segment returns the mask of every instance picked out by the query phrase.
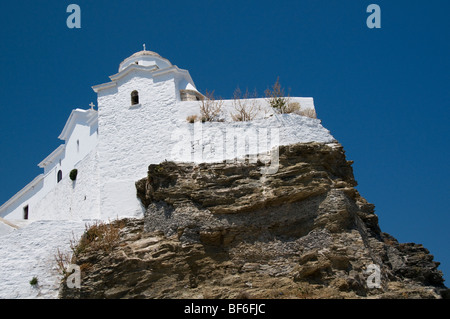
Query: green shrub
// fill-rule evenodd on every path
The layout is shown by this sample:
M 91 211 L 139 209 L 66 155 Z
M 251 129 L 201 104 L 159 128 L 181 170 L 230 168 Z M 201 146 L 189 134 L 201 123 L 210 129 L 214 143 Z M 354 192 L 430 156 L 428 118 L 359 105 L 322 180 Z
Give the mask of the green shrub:
M 73 169 L 70 173 L 70 175 L 69 175 L 71 180 L 74 181 L 76 180 L 78 172 L 77 169 Z
M 30 285 L 35 286 L 38 284 L 38 279 L 37 277 L 33 277 L 30 281 L 30 283 L 29 281 Z
M 284 114 L 289 104 L 289 96 L 286 97 L 285 94 L 284 90 L 281 86 L 279 82 L 279 77 L 278 77 L 275 83 L 272 87 L 272 89 L 266 89 L 265 93 L 267 100 L 271 107 L 273 107 L 276 111 L 278 113 Z

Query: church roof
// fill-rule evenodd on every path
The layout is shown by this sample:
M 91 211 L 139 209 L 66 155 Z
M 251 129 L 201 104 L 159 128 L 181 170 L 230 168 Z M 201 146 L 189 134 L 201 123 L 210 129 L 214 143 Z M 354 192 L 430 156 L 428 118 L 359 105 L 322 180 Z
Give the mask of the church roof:
M 144 44 L 144 50 L 136 52 L 122 61 L 119 66 L 118 73 L 110 76 L 111 82 L 109 82 L 93 86 L 92 89 L 97 93 L 104 89 L 108 89 L 117 85 L 117 81 L 131 72 L 136 70 L 141 71 L 151 72 L 154 77 L 169 73 L 174 73 L 181 74 L 189 84 L 190 82 L 193 90 L 196 90 L 194 83 L 188 71 L 181 69 L 174 65 L 167 59 L 155 52 L 146 50 Z
M 98 117 L 97 111 L 90 109 L 86 110 L 80 109 L 74 109 L 71 113 L 62 131 L 62 132 L 58 138 L 65 141 L 69 138 L 72 131 L 76 124 L 81 122 L 85 124 L 90 125 L 96 121 Z
M 128 57 L 121 62 L 119 66 L 119 72 L 124 69 L 124 65 L 127 65 L 130 61 L 134 61 L 139 60 L 140 57 L 154 57 L 160 60 L 165 61 L 168 65 L 172 65 L 170 61 L 162 56 L 155 52 L 144 49 L 145 50 L 139 51 Z
M 144 50 L 137 52 L 132 55 L 126 59 L 131 58 L 141 56 L 147 55 L 154 56 L 161 58 L 162 58 L 158 53 L 151 51 Z

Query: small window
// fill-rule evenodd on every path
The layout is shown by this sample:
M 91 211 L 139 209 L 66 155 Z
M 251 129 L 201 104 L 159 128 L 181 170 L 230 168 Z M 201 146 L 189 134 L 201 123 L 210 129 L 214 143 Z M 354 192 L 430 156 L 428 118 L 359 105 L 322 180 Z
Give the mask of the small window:
M 28 204 L 27 207 L 26 205 L 23 209 L 23 216 L 24 220 L 28 220 L 29 208 Z
M 77 141 L 77 151 L 79 154 L 80 147 L 80 143 L 78 139 Z
M 57 174 L 57 183 L 59 183 L 62 179 L 62 172 L 60 169 Z
M 138 91 L 133 91 L 131 94 L 131 105 L 135 105 L 139 104 L 139 95 Z

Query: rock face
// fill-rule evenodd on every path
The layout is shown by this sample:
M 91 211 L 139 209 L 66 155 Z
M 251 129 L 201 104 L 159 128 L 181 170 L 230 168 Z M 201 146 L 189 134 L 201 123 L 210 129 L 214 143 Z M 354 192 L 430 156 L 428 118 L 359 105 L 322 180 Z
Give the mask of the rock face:
M 148 177 L 136 183 L 138 196 L 147 208 L 145 218 L 124 220 L 115 247 L 109 251 L 86 249 L 75 258 L 82 270 L 82 289 L 68 289 L 65 284 L 61 285 L 60 298 L 440 298 L 448 294 L 438 264 L 423 246 L 411 243 L 401 244 L 391 236 L 380 231 L 373 206 L 358 193 L 350 161 L 346 160 L 341 144 L 306 143 L 280 147 L 278 172 L 271 174 L 261 174 L 264 163 L 221 163 L 196 165 L 181 163 L 166 162 L 149 167 Z

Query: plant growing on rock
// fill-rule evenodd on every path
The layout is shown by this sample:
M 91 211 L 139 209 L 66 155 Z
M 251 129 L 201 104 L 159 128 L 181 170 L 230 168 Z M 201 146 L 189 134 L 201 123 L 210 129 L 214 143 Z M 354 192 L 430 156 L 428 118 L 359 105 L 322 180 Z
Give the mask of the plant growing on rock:
M 86 229 L 80 240 L 77 245 L 72 247 L 75 257 L 81 252 L 88 248 L 88 247 L 95 250 L 102 250 L 106 252 L 110 252 L 116 245 L 118 243 L 120 230 L 124 227 L 124 222 L 119 220 L 111 223 L 97 222 L 91 225 L 86 225 Z
M 73 259 L 72 255 L 71 254 L 66 252 L 66 253 L 61 252 L 58 248 L 54 258 L 55 258 L 56 265 L 58 270 L 59 270 L 59 273 L 65 277 L 67 274 L 66 268 L 72 263 Z M 74 241 L 71 241 L 71 247 L 73 250 L 74 245 Z
M 265 93 L 267 100 L 271 107 L 272 107 L 277 111 L 275 112 L 283 114 L 287 112 L 286 111 L 289 105 L 289 99 L 290 101 L 289 94 L 287 97 L 285 94 L 285 90 L 281 86 L 279 82 L 279 77 L 277 77 L 277 79 L 271 89 L 268 88 L 265 92 Z

